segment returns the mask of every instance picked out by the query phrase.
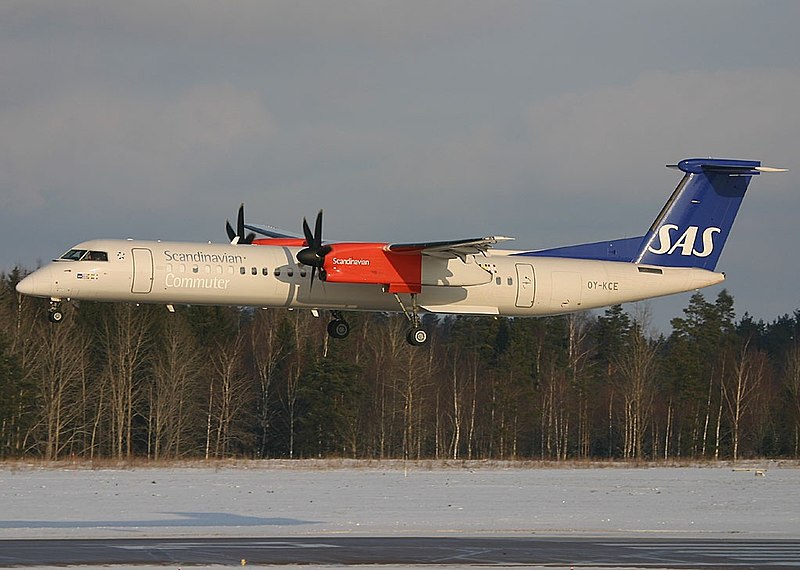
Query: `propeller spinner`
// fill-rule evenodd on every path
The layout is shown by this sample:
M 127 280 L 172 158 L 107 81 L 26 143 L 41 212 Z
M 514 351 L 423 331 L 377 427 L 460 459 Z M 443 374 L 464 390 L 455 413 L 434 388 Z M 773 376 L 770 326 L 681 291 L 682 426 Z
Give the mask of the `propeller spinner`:
M 238 211 L 237 224 L 237 228 L 235 232 L 229 221 L 226 220 L 226 232 L 232 244 L 244 244 L 248 245 L 252 243 L 256 236 L 256 234 L 252 232 L 245 234 L 244 211 L 244 204 L 242 203 Z
M 325 281 L 325 276 L 324 265 L 325 257 L 332 249 L 330 245 L 322 245 L 322 209 L 317 215 L 313 234 L 306 219 L 303 219 L 303 230 L 307 246 L 296 254 L 297 261 L 301 264 L 312 267 L 311 280 L 312 286 L 316 271 L 319 269 L 319 280 Z

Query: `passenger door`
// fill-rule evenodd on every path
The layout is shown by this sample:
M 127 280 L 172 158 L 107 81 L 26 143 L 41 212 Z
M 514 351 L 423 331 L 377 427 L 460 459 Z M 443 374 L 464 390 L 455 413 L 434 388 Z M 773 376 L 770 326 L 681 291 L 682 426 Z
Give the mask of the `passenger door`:
M 151 292 L 153 284 L 153 258 L 151 250 L 146 248 L 133 248 L 132 252 L 133 266 L 132 293 L 146 294 Z
M 534 303 L 535 287 L 535 278 L 533 266 L 529 264 L 516 264 L 517 282 L 517 289 L 516 306 L 522 308 L 528 308 L 532 307 Z

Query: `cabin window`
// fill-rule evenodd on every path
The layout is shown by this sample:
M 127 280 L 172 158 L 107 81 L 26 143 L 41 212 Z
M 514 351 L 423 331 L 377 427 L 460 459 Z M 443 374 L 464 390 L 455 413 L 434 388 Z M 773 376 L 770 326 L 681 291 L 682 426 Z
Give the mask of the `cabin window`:
M 307 272 L 305 268 L 301 268 L 300 270 L 300 274 L 301 278 L 305 278 L 307 276 Z
M 292 277 L 293 275 L 293 270 L 292 268 L 288 268 L 287 271 L 287 275 L 288 277 Z
M 251 270 L 251 274 L 255 276 L 258 275 L 258 271 L 257 267 L 252 267 Z
M 274 276 L 279 277 L 281 273 L 281 272 L 280 268 L 275 268 L 274 272 Z
M 264 276 L 268 276 L 269 274 L 268 268 L 266 267 L 265 266 L 262 270 L 263 277 Z
M 196 274 L 199 272 L 199 267 L 197 266 L 193 266 L 192 268 L 192 272 Z
M 246 268 L 242 266 L 241 268 L 240 266 L 240 273 L 241 275 L 245 275 L 246 273 Z
M 496 277 L 495 281 L 497 285 L 501 285 L 502 284 L 502 280 L 500 276 Z
M 513 279 L 512 277 L 508 277 L 507 280 L 508 285 L 513 285 Z

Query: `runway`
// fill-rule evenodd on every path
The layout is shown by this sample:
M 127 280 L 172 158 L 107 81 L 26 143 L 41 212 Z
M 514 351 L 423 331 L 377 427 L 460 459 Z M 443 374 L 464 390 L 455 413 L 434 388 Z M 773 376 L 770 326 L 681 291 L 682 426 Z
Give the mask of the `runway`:
M 0 540 L 0 567 L 76 565 L 150 565 L 173 564 L 196 565 L 239 565 L 243 559 L 249 565 L 422 565 L 477 566 L 534 565 L 609 566 L 620 568 L 694 568 L 700 566 L 714 568 L 800 568 L 800 540 L 652 538 L 486 537 L 325 537 L 291 538 L 203 538 L 181 539 L 52 539 Z

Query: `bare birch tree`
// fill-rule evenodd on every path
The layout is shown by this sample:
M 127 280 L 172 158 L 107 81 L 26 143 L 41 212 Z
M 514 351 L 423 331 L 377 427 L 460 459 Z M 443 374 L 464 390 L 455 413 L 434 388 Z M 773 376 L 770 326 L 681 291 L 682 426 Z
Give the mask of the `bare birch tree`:
M 110 424 L 113 454 L 115 458 L 131 457 L 133 453 L 133 420 L 140 395 L 142 374 L 147 363 L 146 358 L 149 347 L 149 330 L 151 322 L 147 308 L 128 304 L 113 304 L 105 315 L 102 325 L 102 337 L 107 385 L 108 409 L 110 416 Z
M 800 340 L 796 338 L 787 351 L 785 356 L 784 373 L 784 385 L 789 395 L 789 403 L 792 411 L 793 419 L 793 448 L 795 457 L 800 456 Z
M 149 402 L 150 406 L 151 425 L 152 454 L 155 459 L 166 457 L 179 457 L 191 450 L 190 444 L 192 440 L 193 416 L 197 409 L 198 369 L 200 365 L 200 357 L 195 340 L 182 314 L 169 315 L 165 320 L 158 348 L 154 356 L 153 373 L 151 381 Z
M 754 397 L 761 385 L 764 377 L 766 359 L 764 354 L 750 348 L 750 342 L 746 341 L 735 355 L 731 368 L 731 372 L 723 378 L 722 391 L 731 426 L 732 438 L 732 456 L 734 461 L 738 460 L 741 440 L 741 429 L 743 417 L 754 404 Z
M 274 310 L 261 310 L 256 313 L 250 331 L 250 347 L 255 371 L 258 382 L 258 395 L 257 418 L 259 429 L 258 453 L 261 458 L 269 455 L 268 439 L 274 414 L 272 398 L 272 393 L 276 372 L 281 361 L 288 357 L 289 350 L 281 341 L 279 327 L 278 312 Z
M 214 440 L 213 448 L 215 457 L 225 457 L 231 453 L 233 444 L 240 436 L 236 429 L 236 423 L 240 418 L 240 413 L 250 398 L 249 381 L 244 371 L 243 360 L 244 337 L 238 333 L 234 338 L 219 342 L 211 358 L 213 370 L 212 390 L 214 398 L 209 403 L 213 422 L 212 433 Z
M 628 345 L 624 348 L 617 362 L 620 374 L 615 390 L 623 398 L 624 412 L 624 442 L 623 453 L 625 457 L 639 459 L 643 458 L 645 434 L 651 416 L 656 387 L 655 378 L 658 348 L 658 344 L 646 335 L 649 322 L 649 312 L 647 308 L 641 308 L 635 318 Z
M 87 355 L 88 341 L 76 325 L 74 319 L 70 319 L 65 323 L 44 323 L 37 330 L 37 342 L 40 348 L 35 369 L 39 391 L 41 422 L 44 428 L 44 458 L 50 460 L 57 460 L 64 449 L 71 446 L 75 437 L 83 427 L 78 425 L 82 416 L 82 408 L 81 389 L 87 369 Z

